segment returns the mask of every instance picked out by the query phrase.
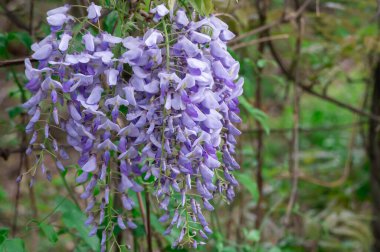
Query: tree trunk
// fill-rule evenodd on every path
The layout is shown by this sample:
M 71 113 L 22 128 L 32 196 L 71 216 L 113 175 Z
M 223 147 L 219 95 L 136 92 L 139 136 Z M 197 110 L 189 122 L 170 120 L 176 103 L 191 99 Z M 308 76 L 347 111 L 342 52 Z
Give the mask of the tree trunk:
M 373 251 L 380 251 L 380 147 L 379 130 L 380 124 L 371 118 L 369 123 L 368 142 L 368 152 L 370 163 L 370 180 L 372 201 L 373 215 L 372 226 L 372 230 L 374 238 Z M 371 102 L 371 112 L 375 115 L 380 116 L 380 61 L 378 61 L 373 73 L 373 88 Z

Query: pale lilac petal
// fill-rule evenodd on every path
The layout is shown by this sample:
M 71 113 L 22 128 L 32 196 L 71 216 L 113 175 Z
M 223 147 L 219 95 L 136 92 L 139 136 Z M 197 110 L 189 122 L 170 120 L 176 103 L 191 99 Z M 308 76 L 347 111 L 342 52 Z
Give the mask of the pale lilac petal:
M 61 37 L 61 41 L 59 45 L 59 50 L 64 51 L 66 51 L 68 48 L 69 43 L 72 38 L 72 36 L 69 36 L 71 35 L 64 33 Z
M 88 16 L 87 17 L 92 20 L 96 21 L 101 15 L 101 11 L 102 7 L 97 5 L 96 5 L 92 2 L 90 6 L 87 8 L 88 14 Z
M 163 35 L 159 31 L 151 29 L 145 34 L 143 39 L 146 46 L 150 47 L 158 44 L 159 43 L 163 42 Z
M 134 88 L 129 86 L 124 88 L 123 89 L 125 93 L 126 99 L 129 103 L 130 104 L 134 106 L 136 106 L 137 103 L 136 102 L 134 94 Z
M 61 13 L 58 13 L 47 17 L 47 22 L 52 26 L 59 27 L 63 25 L 67 20 L 67 16 L 66 15 Z
M 83 40 L 85 45 L 86 50 L 93 52 L 95 50 L 95 46 L 94 37 L 91 33 L 88 33 L 83 36 Z
M 95 171 L 97 167 L 97 160 L 95 155 L 92 155 L 86 163 L 82 166 L 82 170 L 88 173 Z
M 93 90 L 91 92 L 90 96 L 87 98 L 86 103 L 91 105 L 96 104 L 100 101 L 101 97 L 101 95 L 104 90 L 103 88 L 99 86 L 95 86 Z
M 113 86 L 117 84 L 118 77 L 119 73 L 119 71 L 115 69 L 110 69 L 105 71 L 107 78 L 108 85 Z
M 45 44 L 36 51 L 35 52 L 32 56 L 33 59 L 40 60 L 44 60 L 50 57 L 51 54 L 53 50 L 53 48 L 51 44 Z

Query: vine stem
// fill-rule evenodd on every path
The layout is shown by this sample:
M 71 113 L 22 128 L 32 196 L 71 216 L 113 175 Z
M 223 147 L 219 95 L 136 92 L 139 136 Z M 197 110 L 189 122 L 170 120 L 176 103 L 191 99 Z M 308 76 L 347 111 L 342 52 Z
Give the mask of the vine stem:
M 167 71 L 169 71 L 170 65 L 170 50 L 169 37 L 168 33 L 167 26 L 166 22 L 163 20 L 164 31 L 165 35 L 166 54 L 166 65 Z
M 109 226 L 112 221 L 112 215 L 113 201 L 112 197 L 111 180 L 112 177 L 110 165 L 108 165 L 107 170 L 106 185 L 107 183 L 110 189 L 109 195 L 110 193 L 109 200 L 109 201 L 107 205 L 107 226 Z M 110 249 L 112 246 L 110 242 L 111 241 L 107 236 L 106 243 L 106 251 L 111 251 L 111 249 Z
M 145 194 L 146 213 L 146 220 L 147 238 L 148 248 L 148 252 L 152 252 L 153 251 L 152 246 L 152 236 L 151 229 L 150 212 L 150 200 L 148 191 L 146 191 Z
M 58 171 L 61 177 L 62 181 L 64 185 L 64 186 L 68 192 L 69 196 L 73 201 L 78 208 L 80 209 L 80 205 L 77 199 L 76 198 L 74 193 L 67 182 L 67 181 L 64 174 L 60 171 Z

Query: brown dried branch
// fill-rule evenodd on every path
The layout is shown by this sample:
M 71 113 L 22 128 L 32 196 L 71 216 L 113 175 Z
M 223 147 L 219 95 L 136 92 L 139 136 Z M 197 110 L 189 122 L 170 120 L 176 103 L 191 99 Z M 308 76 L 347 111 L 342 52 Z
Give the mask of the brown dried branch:
M 285 225 L 289 225 L 292 211 L 297 198 L 298 186 L 299 155 L 299 132 L 298 130 L 300 122 L 300 106 L 301 94 L 300 89 L 298 84 L 300 77 L 299 73 L 300 73 L 299 65 L 301 56 L 301 51 L 303 35 L 302 32 L 302 15 L 296 18 L 297 27 L 297 31 L 296 48 L 295 55 L 292 66 L 293 66 L 295 78 L 294 79 L 295 86 L 294 87 L 293 122 L 292 139 L 291 144 L 292 144 L 290 157 L 289 168 L 289 172 L 291 175 L 291 193 L 287 207 L 285 218 Z M 299 7 L 299 1 L 295 0 L 295 4 L 298 9 Z
M 274 35 L 269 37 L 262 37 L 258 39 L 246 42 L 238 43 L 240 44 L 232 45 L 231 48 L 232 50 L 236 50 L 250 46 L 258 44 L 263 43 L 274 40 L 288 39 L 289 37 L 289 35 L 287 34 L 282 34 L 278 35 Z
M 29 18 L 29 33 L 32 38 L 34 35 L 34 29 L 33 25 L 34 17 L 34 0 L 30 0 Z
M 250 36 L 261 33 L 261 32 L 269 30 L 281 24 L 289 22 L 298 18 L 306 9 L 306 7 L 314 0 L 308 0 L 304 2 L 304 3 L 297 11 L 288 15 L 284 15 L 278 20 L 272 23 L 266 24 L 244 34 L 238 36 L 233 40 L 229 43 L 234 44 Z
M 338 100 L 325 94 L 321 94 L 301 82 L 297 82 L 297 85 L 305 92 L 311 95 L 327 101 L 340 107 L 350 111 L 355 114 L 369 118 L 376 121 L 380 122 L 380 117 L 371 113 L 345 103 Z M 267 43 L 269 47 L 272 56 L 278 65 L 281 71 L 285 76 L 288 80 L 294 82 L 295 78 L 294 73 L 290 70 L 288 68 L 278 53 L 274 45 L 270 39 Z
M 18 59 L 4 60 L 0 61 L 0 68 L 4 67 L 8 67 L 18 65 L 22 65 L 24 64 L 25 58 L 21 58 L 23 59 Z M 32 59 L 31 58 L 31 62 L 36 62 L 36 60 Z
M 342 175 L 337 179 L 333 181 L 324 181 L 319 179 L 314 176 L 308 175 L 305 173 L 301 171 L 299 171 L 298 176 L 299 179 L 313 184 L 329 188 L 335 188 L 341 186 L 347 179 L 350 173 L 351 168 L 352 164 L 352 154 L 354 146 L 356 134 L 358 128 L 363 123 L 357 122 L 357 123 L 353 125 L 355 126 L 352 132 L 350 137 L 350 141 L 347 150 L 348 148 L 348 154 Z M 290 178 L 291 174 L 283 174 L 277 177 L 281 179 L 286 179 Z
M 315 132 L 332 131 L 339 131 L 343 129 L 347 129 L 368 124 L 368 122 L 366 121 L 359 121 L 359 122 L 347 124 L 338 124 L 329 126 L 319 127 L 315 127 L 309 128 L 299 127 L 298 130 L 301 133 L 311 133 Z M 275 129 L 271 129 L 270 132 L 272 134 L 285 134 L 290 132 L 295 128 L 277 128 Z M 242 130 L 243 135 L 244 134 L 256 134 L 260 132 L 266 132 L 262 129 L 254 129 L 252 130 Z
M 261 225 L 262 217 L 262 212 L 261 207 L 263 200 L 263 184 L 264 184 L 262 172 L 263 164 L 263 155 L 264 143 L 263 132 L 260 132 L 257 137 L 257 153 L 256 157 L 257 161 L 256 180 L 259 194 L 258 201 L 255 211 L 256 215 L 255 227 L 257 228 Z M 256 90 L 255 97 L 256 101 L 255 106 L 258 109 L 262 110 L 262 68 L 258 68 L 258 71 L 256 77 Z M 266 1 L 256 0 L 255 2 L 257 11 L 259 15 L 260 25 L 263 26 L 266 24 L 267 18 L 266 14 L 267 10 L 267 5 Z M 259 43 L 258 48 L 260 58 L 262 57 L 265 50 L 265 42 L 263 43 Z M 264 31 L 259 34 L 259 40 L 265 40 L 266 32 Z M 260 122 L 256 121 L 257 128 L 262 130 L 262 126 Z M 240 48 L 245 45 L 239 44 L 234 49 Z
M 9 20 L 19 28 L 25 30 L 25 31 L 29 31 L 29 27 L 21 20 L 11 11 L 8 8 L 3 2 L 0 2 L 0 7 L 3 9 L 5 14 Z

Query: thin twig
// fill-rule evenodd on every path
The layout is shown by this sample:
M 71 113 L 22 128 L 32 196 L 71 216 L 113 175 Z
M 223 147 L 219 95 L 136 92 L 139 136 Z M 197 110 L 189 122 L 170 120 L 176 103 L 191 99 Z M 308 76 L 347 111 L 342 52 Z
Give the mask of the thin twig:
M 317 97 L 354 113 L 361 116 L 364 116 L 373 120 L 380 122 L 380 116 L 375 115 L 371 113 L 345 103 L 338 100 L 325 94 L 321 94 L 310 87 L 306 85 L 299 81 L 297 84 L 303 91 L 313 96 Z M 295 80 L 294 72 L 286 66 L 283 60 L 280 56 L 272 42 L 270 39 L 267 43 L 270 49 L 271 54 L 278 65 L 281 71 L 285 76 L 288 80 L 294 82 Z
M 357 133 L 357 131 L 360 126 L 359 122 L 353 125 L 355 125 L 355 126 L 352 131 L 347 149 L 348 149 L 347 154 L 348 152 L 347 157 L 342 175 L 337 179 L 333 181 L 324 181 L 319 179 L 314 176 L 308 175 L 301 171 L 298 172 L 298 177 L 300 180 L 324 187 L 329 188 L 335 188 L 341 186 L 346 181 L 349 176 L 352 164 L 352 155 L 355 142 L 355 138 Z M 278 178 L 282 179 L 282 178 L 286 179 L 290 177 L 290 174 L 283 174 L 277 177 Z
M 263 165 L 263 158 L 264 140 L 263 136 L 264 132 L 259 132 L 257 138 L 257 153 L 256 157 L 257 161 L 256 180 L 259 194 L 258 201 L 257 205 L 255 209 L 256 214 L 255 227 L 258 228 L 261 224 L 262 216 L 262 212 L 261 207 L 263 200 L 263 177 L 262 173 Z M 262 110 L 262 68 L 258 68 L 256 76 L 256 90 L 255 97 L 256 101 L 255 105 L 257 109 Z M 267 17 L 266 14 L 266 1 L 255 0 L 256 8 L 259 15 L 260 23 L 261 26 L 265 25 Z M 255 41 L 263 41 L 264 43 L 259 43 L 258 50 L 260 59 L 262 58 L 265 50 L 265 40 L 266 33 L 264 31 L 259 34 L 259 39 Z M 257 128 L 262 130 L 262 126 L 260 122 L 256 121 Z M 245 45 L 239 44 L 234 47 L 235 49 L 243 47 Z
M 34 35 L 34 29 L 33 25 L 34 17 L 34 0 L 30 0 L 30 4 L 29 17 L 29 33 L 32 38 Z
M 278 20 L 272 23 L 261 26 L 255 29 L 244 34 L 238 36 L 229 43 L 234 44 L 241 40 L 253 35 L 258 34 L 264 31 L 269 30 L 281 24 L 289 22 L 296 19 L 297 18 L 304 12 L 306 8 L 313 0 L 308 0 L 304 2 L 304 3 L 296 12 L 289 15 L 285 15 Z
M 301 54 L 302 40 L 302 14 L 296 20 L 297 26 L 297 30 L 296 49 L 295 56 L 293 62 L 295 77 L 294 96 L 293 123 L 294 127 L 292 133 L 292 145 L 289 166 L 289 171 L 291 175 L 291 193 L 287 207 L 285 218 L 285 225 L 289 225 L 292 211 L 294 205 L 296 201 L 298 188 L 299 152 L 299 132 L 298 130 L 300 122 L 300 106 L 301 94 L 300 89 L 298 84 L 300 76 L 299 75 L 299 66 Z M 295 0 L 296 7 L 299 8 L 299 1 Z
M 0 61 L 0 68 L 5 67 L 13 66 L 17 65 L 21 65 L 24 64 L 25 58 L 21 58 L 23 59 L 18 59 L 4 60 Z M 37 60 L 31 59 L 31 62 L 35 62 Z
M 149 193 L 147 190 L 145 194 L 146 211 L 146 215 L 147 231 L 147 238 L 148 252 L 153 252 L 152 243 L 151 223 L 150 218 L 150 202 Z
M 5 14 L 11 22 L 17 26 L 17 27 L 26 31 L 29 31 L 29 29 L 28 25 L 27 25 L 19 19 L 17 15 L 16 15 L 11 11 L 10 11 L 6 5 L 6 4 L 0 2 L 0 6 L 4 11 Z
M 339 131 L 343 129 L 348 129 L 359 126 L 366 125 L 369 123 L 366 121 L 360 121 L 355 123 L 342 124 L 330 125 L 329 126 L 313 127 L 309 128 L 299 127 L 298 130 L 301 133 L 306 133 L 304 134 L 317 132 L 332 131 Z M 290 132 L 295 128 L 274 128 L 270 129 L 270 134 L 285 134 Z M 256 134 L 260 132 L 265 132 L 265 130 L 261 129 L 254 129 L 250 130 L 242 130 L 242 134 Z M 0 152 L 1 154 L 1 150 L 0 148 Z
M 137 192 L 136 195 L 137 193 L 138 202 L 141 214 L 142 219 L 143 219 L 145 231 L 146 233 L 148 232 L 147 227 L 146 219 L 145 216 L 146 216 L 143 202 L 141 192 Z
M 12 236 L 15 236 L 17 232 L 17 228 L 18 212 L 18 207 L 19 201 L 21 194 L 20 181 L 17 185 L 16 193 L 15 197 L 13 221 L 12 228 Z M 17 171 L 17 176 L 19 176 L 21 175 L 24 162 L 25 155 L 25 151 L 22 151 L 18 153 L 20 153 L 18 170 Z M 26 143 L 26 134 L 22 134 L 22 143 Z M 25 115 L 22 115 L 22 124 L 25 124 L 26 119 Z
M 18 208 L 21 195 L 21 180 L 17 185 L 16 195 L 15 196 L 14 215 L 12 229 L 12 234 L 15 235 L 17 231 L 17 230 Z M 14 70 L 12 69 L 11 68 L 11 72 L 15 82 L 21 94 L 20 99 L 21 103 L 25 103 L 27 98 L 23 87 L 18 79 L 16 74 Z M 18 179 L 21 175 L 24 164 L 28 164 L 25 159 L 27 159 L 25 151 L 21 151 L 23 152 L 20 152 L 20 159 L 19 166 L 17 172 Z M 25 131 L 23 130 L 24 131 L 20 132 L 21 138 L 20 149 L 27 144 L 27 136 Z M 27 114 L 23 113 L 21 115 L 21 121 L 22 125 L 25 125 L 27 120 Z M 30 169 L 26 166 L 26 170 Z
M 244 42 L 231 46 L 232 51 L 233 50 L 236 50 L 250 46 L 258 44 L 263 43 L 274 40 L 288 39 L 289 37 L 289 35 L 287 34 L 281 34 L 279 35 L 275 35 L 268 37 L 262 37 L 258 39 L 246 42 Z

